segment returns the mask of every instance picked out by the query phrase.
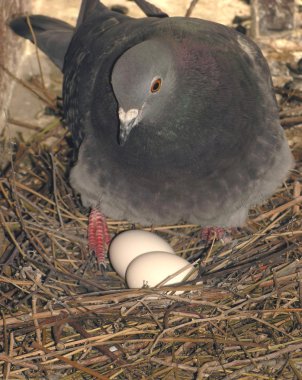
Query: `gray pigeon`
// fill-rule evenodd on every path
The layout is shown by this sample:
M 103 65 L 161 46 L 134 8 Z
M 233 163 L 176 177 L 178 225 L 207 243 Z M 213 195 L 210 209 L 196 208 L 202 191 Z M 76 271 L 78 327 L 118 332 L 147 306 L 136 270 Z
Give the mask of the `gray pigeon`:
M 111 11 L 97 0 L 83 0 L 76 29 L 52 17 L 30 16 L 39 46 L 64 72 L 63 96 L 64 112 L 78 152 L 77 161 L 71 172 L 70 181 L 76 192 L 80 193 L 83 205 L 101 210 L 107 217 L 140 223 L 144 225 L 176 223 L 182 221 L 207 226 L 229 227 L 242 225 L 245 221 L 250 207 L 268 198 L 285 179 L 293 163 L 291 154 L 278 119 L 278 112 L 268 66 L 258 47 L 250 39 L 223 25 L 195 18 L 170 17 L 145 1 L 135 1 L 149 17 L 136 19 Z M 24 18 L 18 18 L 9 23 L 13 30 L 24 38 L 33 39 Z

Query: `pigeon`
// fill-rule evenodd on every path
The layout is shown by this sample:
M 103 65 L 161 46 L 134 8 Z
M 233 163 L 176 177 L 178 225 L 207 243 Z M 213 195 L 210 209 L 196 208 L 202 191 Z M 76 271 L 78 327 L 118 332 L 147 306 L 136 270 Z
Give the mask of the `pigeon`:
M 98 0 L 83 0 L 75 29 L 59 20 L 39 15 L 29 17 L 39 46 L 63 72 L 63 100 L 64 114 L 71 132 L 78 158 L 70 173 L 70 182 L 75 191 L 80 194 L 83 205 L 92 208 L 91 229 L 91 247 L 102 242 L 102 231 L 100 214 L 110 218 L 145 225 L 164 225 L 185 222 L 207 227 L 236 227 L 244 225 L 251 207 L 266 200 L 286 178 L 293 165 L 293 159 L 278 117 L 278 110 L 268 65 L 260 50 L 252 40 L 230 28 L 217 23 L 195 18 L 171 17 L 145 0 L 135 1 L 148 17 L 137 19 L 110 10 Z M 26 19 L 22 17 L 11 21 L 10 26 L 18 34 L 33 41 Z

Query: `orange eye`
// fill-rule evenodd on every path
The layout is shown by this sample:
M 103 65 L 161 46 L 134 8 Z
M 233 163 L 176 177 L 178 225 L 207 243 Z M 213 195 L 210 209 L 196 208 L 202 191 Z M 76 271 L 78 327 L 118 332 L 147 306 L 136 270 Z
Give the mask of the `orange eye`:
M 151 92 L 154 93 L 158 92 L 160 91 L 161 85 L 162 82 L 160 78 L 158 78 L 152 82 L 151 88 Z

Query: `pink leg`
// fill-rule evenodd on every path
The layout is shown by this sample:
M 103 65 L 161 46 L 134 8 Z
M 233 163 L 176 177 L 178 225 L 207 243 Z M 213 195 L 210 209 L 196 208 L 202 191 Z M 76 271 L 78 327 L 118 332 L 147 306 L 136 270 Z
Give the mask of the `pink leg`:
M 96 209 L 92 209 L 89 216 L 88 237 L 88 241 L 89 249 L 94 252 L 99 262 L 102 263 L 105 261 L 105 255 L 110 242 L 110 236 L 109 234 L 105 216 L 101 212 Z

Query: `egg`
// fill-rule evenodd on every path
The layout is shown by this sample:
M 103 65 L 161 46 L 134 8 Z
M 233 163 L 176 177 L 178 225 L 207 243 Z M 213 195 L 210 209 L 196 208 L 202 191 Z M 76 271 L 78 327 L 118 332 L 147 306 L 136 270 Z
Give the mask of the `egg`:
M 140 288 L 144 286 L 153 287 L 157 285 L 170 276 L 173 275 L 180 270 L 186 267 L 188 267 L 167 281 L 164 285 L 169 285 L 181 282 L 186 278 L 194 268 L 193 265 L 184 259 L 174 254 L 167 252 L 149 252 L 135 258 L 129 265 L 126 272 L 126 281 L 129 288 Z
M 142 254 L 153 251 L 157 251 L 168 252 L 174 255 L 174 252 L 170 245 L 163 239 L 155 234 L 150 232 L 139 230 L 130 230 L 121 233 L 114 238 L 109 248 L 109 257 L 112 265 L 116 272 L 123 278 L 125 278 L 125 274 L 128 266 L 136 257 Z

